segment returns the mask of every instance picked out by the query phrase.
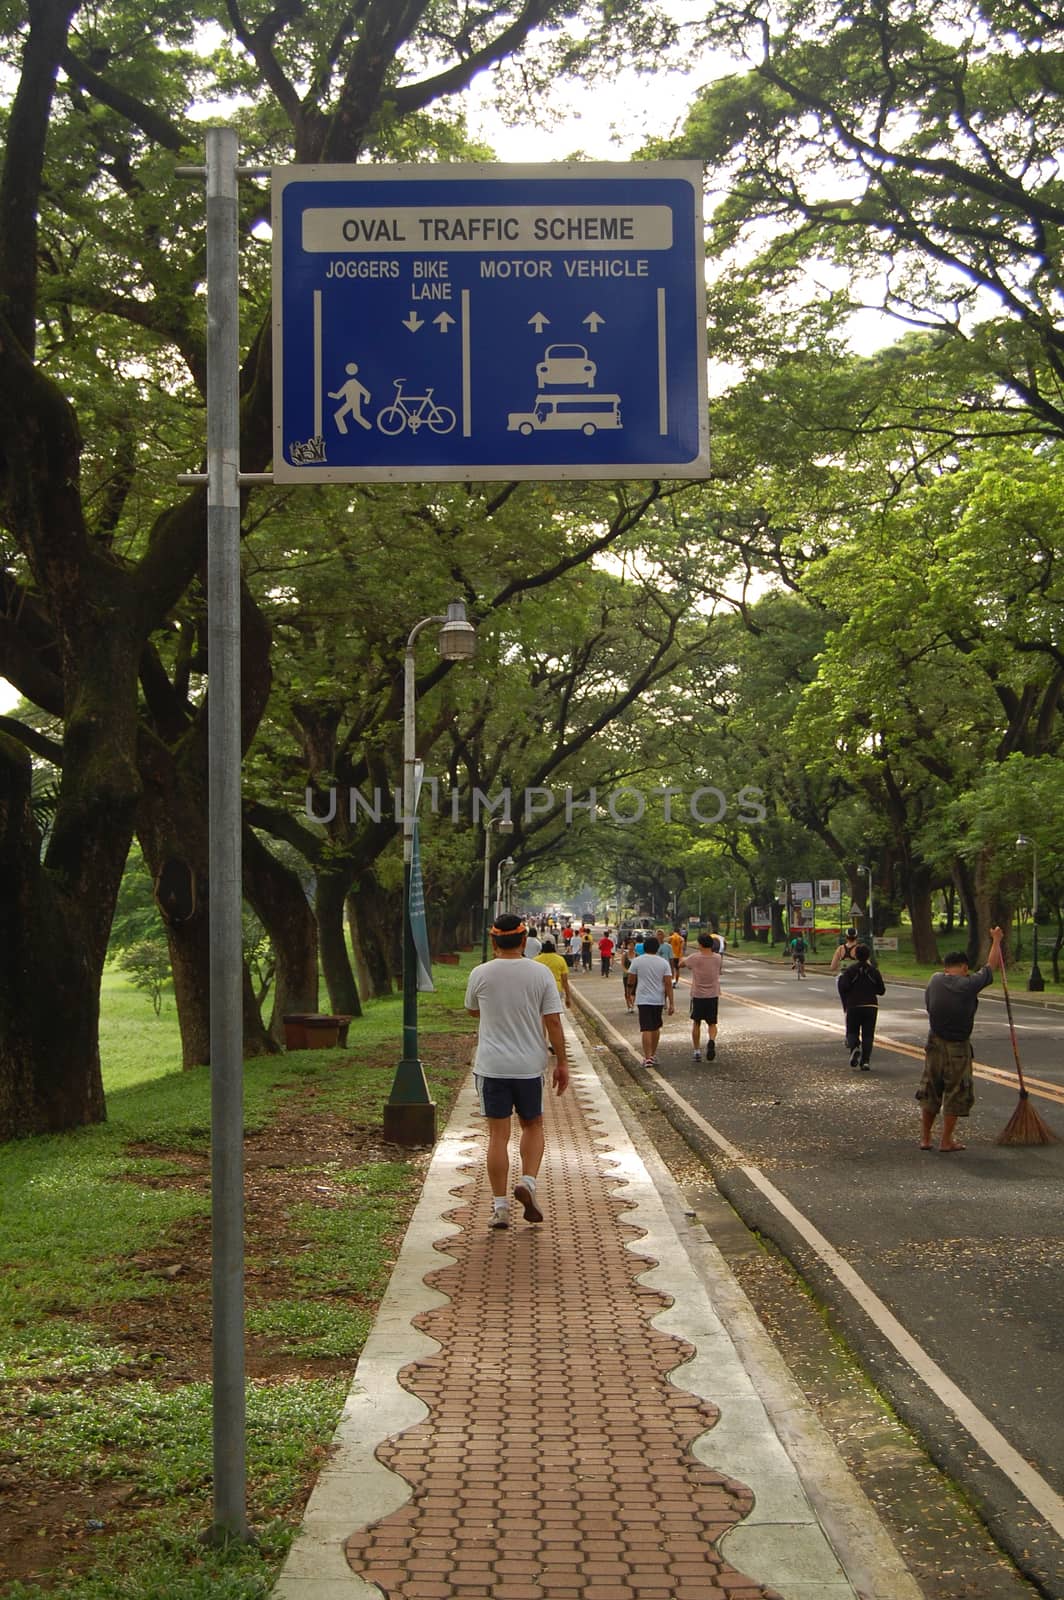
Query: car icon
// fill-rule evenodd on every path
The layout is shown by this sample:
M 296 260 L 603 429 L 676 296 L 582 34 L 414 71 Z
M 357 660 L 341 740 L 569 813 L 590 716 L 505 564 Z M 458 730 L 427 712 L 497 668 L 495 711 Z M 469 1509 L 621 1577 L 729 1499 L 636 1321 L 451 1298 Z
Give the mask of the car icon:
M 559 344 L 548 345 L 543 359 L 536 367 L 537 381 L 540 387 L 549 384 L 586 385 L 589 389 L 593 387 L 597 371 L 596 364 L 590 359 L 586 348 L 578 344 Z

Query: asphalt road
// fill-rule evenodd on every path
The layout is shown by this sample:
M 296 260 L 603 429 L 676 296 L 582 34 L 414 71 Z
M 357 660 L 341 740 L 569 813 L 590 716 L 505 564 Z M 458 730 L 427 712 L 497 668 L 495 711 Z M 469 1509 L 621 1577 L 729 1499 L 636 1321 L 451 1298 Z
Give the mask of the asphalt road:
M 999 1540 L 1048 1595 L 1064 1594 L 1064 1145 L 1004 1148 L 994 1142 L 1019 1102 L 1014 1060 L 1000 982 L 982 997 L 973 1038 L 977 1068 L 975 1109 L 957 1128 L 967 1150 L 950 1156 L 919 1150 L 918 1084 L 926 1026 L 921 987 L 887 983 L 870 1072 L 853 1071 L 848 1063 L 834 978 L 814 971 L 799 981 L 785 962 L 728 955 L 715 1062 L 692 1063 L 685 983 L 663 1034 L 655 1089 L 710 1166 L 719 1187 L 748 1223 L 783 1248 L 831 1312 L 870 1372 L 938 1461 L 972 1494 Z M 1064 1012 L 1029 1005 L 1011 984 L 1020 1055 L 1033 1106 L 1064 1137 Z M 618 974 L 604 981 L 595 973 L 575 977 L 579 990 L 640 1055 L 636 1018 L 625 1013 Z

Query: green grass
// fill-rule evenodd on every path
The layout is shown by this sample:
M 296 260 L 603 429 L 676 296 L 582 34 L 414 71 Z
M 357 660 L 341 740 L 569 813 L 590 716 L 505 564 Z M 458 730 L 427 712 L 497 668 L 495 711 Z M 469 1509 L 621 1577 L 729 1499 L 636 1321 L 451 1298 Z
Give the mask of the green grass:
M 118 1481 L 140 1509 L 120 1533 L 96 1532 L 91 1567 L 81 1576 L 53 1575 L 45 1589 L 19 1582 L 0 1587 L 5 1600 L 221 1600 L 252 1600 L 268 1593 L 297 1521 L 292 1505 L 323 1457 L 392 1264 L 396 1231 L 408 1205 L 414 1167 L 403 1159 L 329 1167 L 329 1200 L 296 1208 L 287 1221 L 307 1243 L 290 1267 L 291 1292 L 248 1308 L 248 1331 L 299 1357 L 341 1361 L 343 1377 L 248 1384 L 248 1498 L 259 1544 L 227 1551 L 209 1551 L 197 1538 L 210 1519 L 212 1447 L 210 1385 L 161 1383 L 147 1354 L 143 1374 L 130 1376 L 129 1352 L 112 1344 L 92 1315 L 125 1298 L 181 1291 L 134 1266 L 132 1256 L 164 1246 L 171 1229 L 206 1212 L 208 1201 L 194 1187 L 181 1187 L 182 1156 L 207 1154 L 210 1128 L 210 1071 L 182 1071 L 176 1013 L 170 1000 L 156 1019 L 149 999 L 113 970 L 104 979 L 100 1040 L 109 1120 L 100 1126 L 0 1146 L 0 1378 L 8 1381 L 0 1406 L 0 1459 L 15 1463 L 21 1483 L 86 1488 Z M 339 1113 L 352 1124 L 379 1125 L 401 1043 L 402 1000 L 398 995 L 368 1004 L 364 1017 L 351 1024 L 347 1049 L 296 1051 L 244 1063 L 245 1129 L 261 1130 L 296 1095 L 302 1116 Z M 419 997 L 421 1037 L 471 1031 L 462 1006 L 466 971 L 460 968 L 436 967 L 437 994 Z M 460 1063 L 428 1074 L 442 1125 L 466 1067 Z

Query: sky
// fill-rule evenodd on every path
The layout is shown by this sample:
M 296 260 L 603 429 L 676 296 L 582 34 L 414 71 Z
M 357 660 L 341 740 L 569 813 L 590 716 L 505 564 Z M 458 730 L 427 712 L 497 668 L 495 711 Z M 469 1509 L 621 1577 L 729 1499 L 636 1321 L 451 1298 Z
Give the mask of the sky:
M 679 131 L 688 105 L 699 88 L 726 71 L 734 70 L 734 62 L 707 52 L 692 59 L 689 41 L 682 30 L 704 24 L 706 0 L 665 0 L 664 7 L 681 29 L 681 40 L 673 52 L 674 68 L 646 74 L 628 70 L 602 81 L 601 88 L 559 80 L 543 111 L 551 118 L 551 126 L 510 128 L 501 122 L 489 103 L 492 75 L 483 73 L 463 99 L 470 133 L 490 143 L 501 162 L 557 161 L 579 151 L 582 156 L 605 161 L 630 160 L 650 136 L 667 136 Z

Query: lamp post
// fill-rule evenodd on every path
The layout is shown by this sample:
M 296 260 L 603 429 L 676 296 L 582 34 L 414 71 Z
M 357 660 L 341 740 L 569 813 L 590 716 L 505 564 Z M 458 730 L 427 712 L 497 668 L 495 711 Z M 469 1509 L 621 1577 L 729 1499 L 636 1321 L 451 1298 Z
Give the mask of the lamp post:
M 490 891 L 491 887 L 490 872 L 490 843 L 493 826 L 500 833 L 512 833 L 514 826 L 513 821 L 505 817 L 496 818 L 489 815 L 484 823 L 483 905 L 482 940 L 482 962 L 487 962 L 488 944 L 488 931 L 490 912 Z
M 1030 846 L 1032 853 L 1032 967 L 1027 983 L 1027 990 L 1033 992 L 1044 992 L 1045 984 L 1038 963 L 1038 892 L 1037 847 L 1033 839 L 1020 835 L 1016 841 L 1018 846 Z
M 449 603 L 446 616 L 431 616 L 420 621 L 410 632 L 404 658 L 403 825 L 403 1051 L 384 1110 L 383 1129 L 386 1138 L 405 1147 L 432 1143 L 435 1139 L 435 1106 L 430 1097 L 418 1051 L 417 957 L 410 911 L 410 897 L 414 839 L 416 746 L 415 741 L 415 645 L 423 629 L 439 623 L 438 652 L 443 661 L 469 661 L 475 652 L 476 629 L 468 620 L 463 602 Z
M 874 903 L 873 884 L 870 866 L 860 864 L 857 870 L 865 875 L 867 879 L 868 895 L 868 937 L 872 955 L 872 961 L 875 965 Z

